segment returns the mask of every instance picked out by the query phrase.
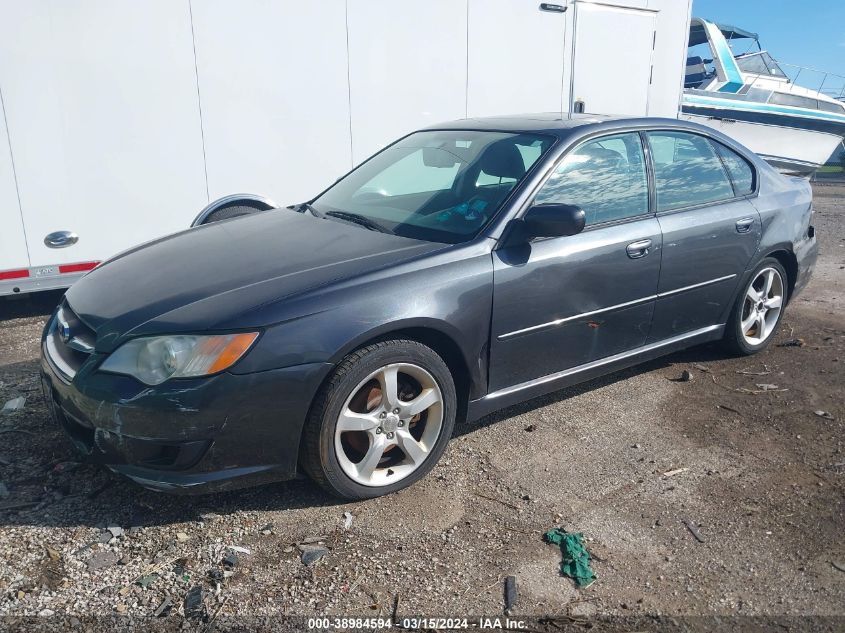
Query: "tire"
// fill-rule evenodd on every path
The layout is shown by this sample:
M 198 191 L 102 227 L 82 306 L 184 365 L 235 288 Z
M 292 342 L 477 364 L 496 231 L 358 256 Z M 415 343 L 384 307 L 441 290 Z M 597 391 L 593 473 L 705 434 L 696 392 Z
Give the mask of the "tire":
M 348 500 L 366 499 L 391 493 L 408 487 L 426 475 L 440 459 L 453 432 L 457 407 L 457 399 L 453 377 L 442 357 L 423 344 L 410 340 L 388 340 L 363 347 L 348 355 L 338 366 L 316 396 L 304 428 L 299 461 L 307 474 L 328 492 Z
M 752 355 L 764 350 L 772 341 L 782 318 L 788 298 L 788 276 L 782 265 L 775 258 L 765 258 L 755 269 L 737 298 L 727 324 L 724 341 L 729 351 L 738 355 Z M 771 277 L 771 287 L 766 290 L 766 285 Z M 762 313 L 763 321 L 758 320 Z M 765 298 L 761 292 L 766 291 Z

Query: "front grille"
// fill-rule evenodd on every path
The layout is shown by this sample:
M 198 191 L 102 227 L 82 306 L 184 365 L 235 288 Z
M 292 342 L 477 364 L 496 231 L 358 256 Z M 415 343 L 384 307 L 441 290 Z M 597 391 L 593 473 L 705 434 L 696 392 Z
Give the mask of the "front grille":
M 82 322 L 67 304 L 63 301 L 52 320 L 44 342 L 46 356 L 56 371 L 68 382 L 72 380 L 80 368 L 94 350 L 96 335 L 94 331 Z

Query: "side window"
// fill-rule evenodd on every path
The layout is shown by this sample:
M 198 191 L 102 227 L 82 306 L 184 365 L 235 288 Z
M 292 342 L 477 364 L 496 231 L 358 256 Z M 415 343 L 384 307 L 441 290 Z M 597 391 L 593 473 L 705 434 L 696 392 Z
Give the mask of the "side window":
M 535 203 L 557 203 L 578 205 L 585 211 L 587 226 L 647 214 L 649 210 L 647 177 L 641 140 L 637 132 L 606 137 L 585 143 L 569 153 L 537 194 Z
M 819 99 L 818 102 L 818 106 L 820 110 L 841 114 L 845 114 L 845 104 L 842 104 L 830 102 Z
M 712 142 L 730 175 L 734 185 L 736 195 L 741 196 L 752 194 L 755 186 L 753 168 L 745 158 L 718 142 L 712 140 Z
M 818 109 L 818 101 L 815 99 L 803 96 L 786 93 L 774 92 L 769 99 L 769 103 L 790 106 L 799 107 L 809 109 Z
M 734 197 L 733 188 L 721 161 L 707 138 L 701 136 L 681 132 L 663 131 L 648 133 L 655 171 L 655 186 L 658 212 L 676 209 L 728 199 Z

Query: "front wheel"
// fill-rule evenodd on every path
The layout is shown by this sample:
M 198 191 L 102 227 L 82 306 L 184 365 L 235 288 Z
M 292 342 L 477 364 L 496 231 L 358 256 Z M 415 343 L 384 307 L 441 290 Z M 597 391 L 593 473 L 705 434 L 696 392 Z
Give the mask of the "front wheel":
M 303 433 L 301 462 L 308 475 L 329 492 L 348 499 L 363 499 L 387 494 L 409 486 L 427 474 L 441 457 L 452 434 L 455 420 L 457 400 L 454 382 L 447 366 L 438 354 L 419 342 L 408 340 L 389 340 L 364 347 L 346 357 L 317 396 Z
M 750 355 L 765 349 L 771 341 L 783 314 L 787 298 L 787 275 L 781 264 L 775 258 L 766 258 L 756 268 L 744 290 L 737 299 L 727 326 L 725 341 L 731 350 L 742 355 Z

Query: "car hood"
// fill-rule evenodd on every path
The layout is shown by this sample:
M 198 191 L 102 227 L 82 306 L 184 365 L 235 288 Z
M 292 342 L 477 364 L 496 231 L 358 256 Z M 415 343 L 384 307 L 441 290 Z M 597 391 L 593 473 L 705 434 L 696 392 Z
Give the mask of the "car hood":
M 444 244 L 425 242 L 373 231 L 340 221 L 319 218 L 286 209 L 279 209 L 190 229 L 129 250 L 104 263 L 73 285 L 66 295 L 67 302 L 81 320 L 97 332 L 97 351 L 108 352 L 129 337 L 150 334 L 207 330 L 224 321 L 228 322 L 258 306 L 445 248 Z M 269 324 L 251 322 L 247 316 L 239 327 L 259 327 Z

